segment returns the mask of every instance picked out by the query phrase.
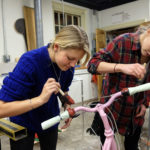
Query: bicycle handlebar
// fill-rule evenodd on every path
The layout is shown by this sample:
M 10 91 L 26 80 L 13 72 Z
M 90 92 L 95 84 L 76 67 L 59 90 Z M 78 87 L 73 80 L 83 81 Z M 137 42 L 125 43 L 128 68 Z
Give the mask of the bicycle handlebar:
M 114 94 L 112 94 L 112 95 L 108 102 L 104 104 L 99 104 L 96 106 L 100 105 L 104 107 L 102 108 L 108 107 L 114 100 L 116 98 L 121 95 L 125 95 L 124 94 L 126 95 L 128 93 L 130 95 L 134 95 L 136 93 L 145 91 L 150 90 L 150 83 L 148 83 L 134 87 L 132 87 L 125 89 L 124 89 L 120 92 L 118 92 Z M 59 115 L 53 118 L 47 120 L 42 123 L 41 124 L 43 130 L 45 130 L 60 122 L 60 120 L 67 119 L 71 116 L 69 111 L 67 109 L 66 111 Z M 96 108 L 91 108 L 81 107 L 77 107 L 71 110 L 74 110 L 76 112 L 82 110 L 82 111 L 95 112 L 96 110 Z
M 147 84 L 143 84 L 135 87 L 128 88 L 129 95 L 133 95 L 139 92 L 143 92 L 144 91 L 150 90 L 150 83 L 145 83 Z
M 57 116 L 47 120 L 42 123 L 41 124 L 43 130 L 45 130 L 60 122 L 60 120 L 67 119 L 70 117 L 69 113 L 67 110 L 61 114 Z

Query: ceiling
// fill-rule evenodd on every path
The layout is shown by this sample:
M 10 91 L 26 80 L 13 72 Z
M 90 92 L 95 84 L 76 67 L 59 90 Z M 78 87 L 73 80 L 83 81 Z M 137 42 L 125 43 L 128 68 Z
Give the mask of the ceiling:
M 102 10 L 116 6 L 131 2 L 136 1 L 138 0 L 65 0 L 63 1 L 67 2 L 81 6 L 95 10 L 99 10 L 98 11 Z

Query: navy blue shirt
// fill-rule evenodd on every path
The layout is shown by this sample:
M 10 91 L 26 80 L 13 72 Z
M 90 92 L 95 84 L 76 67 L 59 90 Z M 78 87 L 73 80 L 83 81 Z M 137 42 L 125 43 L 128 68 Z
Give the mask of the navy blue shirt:
M 52 65 L 51 59 L 50 59 L 47 46 L 45 46 L 38 49 L 33 50 L 23 54 L 13 71 L 13 72 L 9 73 L 9 76 L 6 77 L 3 82 L 3 85 L 0 91 L 0 100 L 2 100 L 6 102 L 10 102 L 16 100 L 23 100 L 32 98 L 40 95 L 42 91 L 44 85 L 48 78 L 55 78 L 56 81 L 58 81 L 58 77 L 60 77 L 60 81 L 59 82 L 63 91 L 67 91 L 70 89 L 68 89 L 72 81 L 74 72 L 74 68 L 70 68 L 69 70 L 65 71 L 61 71 L 57 65 L 57 64 L 53 63 L 54 67 Z M 47 131 L 42 131 L 41 124 L 42 122 L 55 116 L 59 114 L 60 111 L 59 108 L 57 97 L 57 95 L 53 94 L 50 98 L 50 100 L 45 104 L 33 110 L 23 114 L 14 117 L 10 117 L 10 120 L 14 122 L 27 128 L 32 131 L 39 133 L 41 132 L 45 132 Z M 55 125 L 55 126 L 49 129 L 50 130 L 57 127 L 59 125 Z M 54 68 L 55 66 L 55 70 L 54 72 Z

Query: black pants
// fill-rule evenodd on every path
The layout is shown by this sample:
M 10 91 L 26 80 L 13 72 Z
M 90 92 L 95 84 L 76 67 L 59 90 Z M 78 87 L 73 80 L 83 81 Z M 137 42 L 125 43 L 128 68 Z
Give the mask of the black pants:
M 141 131 L 141 127 L 137 127 L 134 133 L 135 134 L 130 135 L 126 135 L 125 137 L 124 146 L 125 146 L 125 150 L 138 150 L 138 144 L 140 137 Z
M 125 139 L 124 144 L 125 150 L 138 150 L 138 144 L 141 132 L 141 127 L 137 127 L 134 133 L 130 134 L 125 136 Z M 102 121 L 98 122 L 100 123 L 100 139 L 102 143 L 103 144 L 104 144 L 105 138 L 104 132 L 104 128 L 102 120 L 100 119 Z
M 56 150 L 57 139 L 58 135 L 58 129 L 57 129 L 50 131 L 46 133 L 39 134 L 37 133 L 40 143 L 40 146 L 41 150 Z M 28 133 L 27 137 L 17 141 L 10 140 L 10 144 L 11 150 L 33 150 L 34 142 L 35 133 L 31 132 L 28 132 Z

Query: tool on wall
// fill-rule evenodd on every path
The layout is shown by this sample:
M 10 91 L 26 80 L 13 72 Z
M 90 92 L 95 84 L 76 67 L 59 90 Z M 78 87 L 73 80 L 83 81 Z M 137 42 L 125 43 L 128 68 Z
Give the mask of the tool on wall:
M 19 18 L 21 19 L 17 19 L 15 23 L 15 27 L 16 31 L 22 34 L 23 34 L 24 39 L 25 41 L 26 47 L 27 49 L 27 42 L 26 33 L 25 22 L 24 18 Z

